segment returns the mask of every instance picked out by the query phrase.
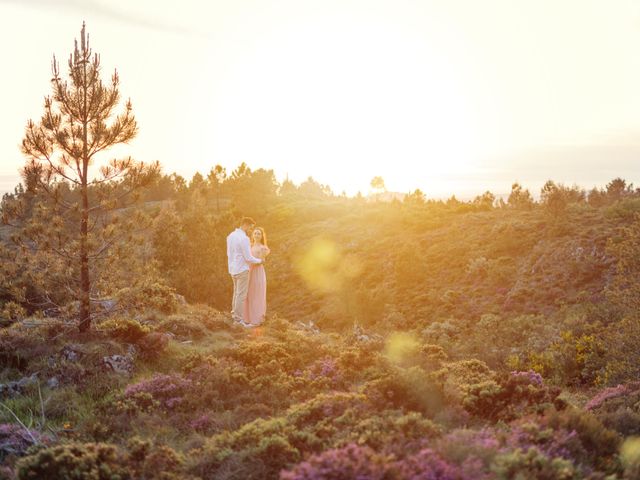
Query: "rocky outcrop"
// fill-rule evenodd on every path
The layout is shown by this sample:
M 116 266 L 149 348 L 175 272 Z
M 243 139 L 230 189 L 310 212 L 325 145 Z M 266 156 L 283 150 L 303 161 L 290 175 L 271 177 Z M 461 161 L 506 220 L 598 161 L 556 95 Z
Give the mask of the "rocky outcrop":
M 11 381 L 0 385 L 0 398 L 12 398 L 22 394 L 30 387 L 38 384 L 38 377 L 36 373 L 35 373 L 30 376 L 21 378 L 20 380 L 15 381 Z

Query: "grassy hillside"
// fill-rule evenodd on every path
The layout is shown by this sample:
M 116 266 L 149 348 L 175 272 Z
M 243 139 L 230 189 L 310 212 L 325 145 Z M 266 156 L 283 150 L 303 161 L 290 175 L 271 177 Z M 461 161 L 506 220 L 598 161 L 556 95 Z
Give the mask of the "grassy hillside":
M 92 333 L 78 335 L 74 321 L 62 314 L 52 319 L 37 313 L 12 317 L 0 331 L 0 478 L 26 478 L 375 479 L 631 479 L 640 476 L 640 383 L 638 298 L 640 281 L 640 201 L 634 196 L 603 202 L 569 201 L 562 209 L 550 203 L 494 206 L 483 197 L 473 202 L 425 202 L 419 197 L 388 203 L 330 196 L 325 193 L 276 195 L 254 204 L 234 197 L 235 208 L 215 208 L 211 198 L 187 188 L 173 198 L 163 198 L 154 224 L 142 241 L 144 255 L 164 278 L 164 283 L 132 280 L 113 312 L 101 311 Z M 249 331 L 233 324 L 227 312 L 232 286 L 226 270 L 225 239 L 243 210 L 266 228 L 272 253 L 267 263 L 269 314 L 264 326 Z M 170 288 L 188 300 L 180 303 Z
M 355 295 L 344 306 L 358 322 L 372 327 L 383 321 L 385 305 L 393 306 L 412 326 L 424 326 L 447 317 L 476 320 L 484 313 L 527 314 L 552 314 L 564 305 L 600 299 L 614 260 L 606 251 L 607 241 L 626 220 L 608 209 L 595 209 L 576 205 L 561 219 L 553 220 L 540 209 L 532 211 L 497 210 L 469 213 L 439 212 L 437 207 L 417 209 L 389 203 L 355 208 L 345 207 L 343 212 L 327 209 L 315 218 L 300 212 L 301 222 L 274 221 L 271 215 L 265 219 L 274 253 L 270 263 L 272 273 L 270 277 L 271 301 L 274 311 L 305 317 L 330 325 L 340 323 L 339 314 L 331 312 L 329 296 L 316 291 L 299 273 L 298 268 L 306 253 L 313 259 L 312 244 L 317 237 L 327 242 L 327 249 L 335 249 L 333 258 L 318 259 L 318 275 L 340 275 L 340 263 L 353 262 L 355 271 L 343 273 L 349 281 L 340 287 Z

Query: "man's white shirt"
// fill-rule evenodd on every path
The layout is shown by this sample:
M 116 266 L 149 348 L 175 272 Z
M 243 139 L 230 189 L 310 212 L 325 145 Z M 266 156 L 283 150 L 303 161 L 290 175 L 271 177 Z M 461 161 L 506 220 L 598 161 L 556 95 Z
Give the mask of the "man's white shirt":
M 262 261 L 251 254 L 249 238 L 241 228 L 238 228 L 228 235 L 227 240 L 228 270 L 231 275 L 236 275 L 249 270 L 249 263 L 260 264 Z

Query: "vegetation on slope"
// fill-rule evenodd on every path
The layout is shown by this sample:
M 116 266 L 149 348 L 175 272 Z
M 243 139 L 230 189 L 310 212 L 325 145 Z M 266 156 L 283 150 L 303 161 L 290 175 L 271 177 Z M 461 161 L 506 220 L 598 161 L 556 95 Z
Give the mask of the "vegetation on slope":
M 302 186 L 275 184 L 272 172 L 254 173 L 246 167 L 219 184 L 196 177 L 188 185 L 177 177 L 161 177 L 147 194 L 155 224 L 130 248 L 127 258 L 143 255 L 153 270 L 120 268 L 129 285 L 101 302 L 92 332 L 76 333 L 71 296 L 66 310 L 46 310 L 35 301 L 48 281 L 4 264 L 3 327 L 0 333 L 2 416 L 0 447 L 4 478 L 278 478 L 505 478 L 636 478 L 640 468 L 638 394 L 638 296 L 640 227 L 638 193 L 626 185 L 619 196 L 619 180 L 589 194 L 560 186 L 549 187 L 537 204 L 516 185 L 507 203 L 486 194 L 470 202 L 425 200 L 418 191 L 402 202 L 372 202 L 335 196 L 311 180 Z M 273 253 L 267 266 L 270 315 L 264 327 L 247 331 L 231 323 L 226 310 L 230 292 L 223 241 L 241 214 L 251 214 L 266 228 Z M 4 254 L 16 254 L 9 243 Z

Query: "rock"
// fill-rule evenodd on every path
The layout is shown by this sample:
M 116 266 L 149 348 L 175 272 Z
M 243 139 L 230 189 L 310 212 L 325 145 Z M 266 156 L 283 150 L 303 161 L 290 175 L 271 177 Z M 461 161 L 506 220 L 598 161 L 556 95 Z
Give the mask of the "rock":
M 320 329 L 314 324 L 312 320 L 311 319 L 308 323 L 308 324 L 301 321 L 298 321 L 296 324 L 298 330 L 302 330 L 306 333 L 313 334 L 318 334 L 320 333 Z
M 178 294 L 174 294 L 174 297 L 178 304 L 182 305 L 186 305 L 187 303 L 186 298 L 182 295 Z
M 51 389 L 55 389 L 59 387 L 59 379 L 58 381 L 57 377 L 51 377 L 51 378 L 47 380 L 47 386 Z
M 36 385 L 38 382 L 38 378 L 36 372 L 29 377 L 24 377 L 17 382 L 18 389 L 21 390 L 33 385 Z
M 130 356 L 116 355 L 111 355 L 103 357 L 102 364 L 105 368 L 110 370 L 118 374 L 129 376 L 133 373 L 133 360 Z
M 12 398 L 23 394 L 24 390 L 33 385 L 37 384 L 38 380 L 37 374 L 35 373 L 28 377 L 24 377 L 19 380 L 15 381 L 11 381 L 4 384 L 0 384 L 0 398 Z
M 75 345 L 69 345 L 64 346 L 60 353 L 61 357 L 68 361 L 73 362 L 77 362 L 82 355 L 82 353 L 79 348 Z

